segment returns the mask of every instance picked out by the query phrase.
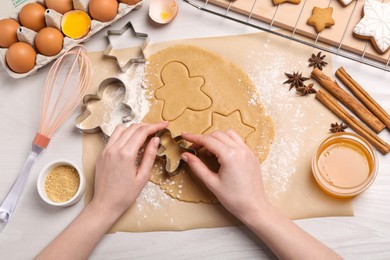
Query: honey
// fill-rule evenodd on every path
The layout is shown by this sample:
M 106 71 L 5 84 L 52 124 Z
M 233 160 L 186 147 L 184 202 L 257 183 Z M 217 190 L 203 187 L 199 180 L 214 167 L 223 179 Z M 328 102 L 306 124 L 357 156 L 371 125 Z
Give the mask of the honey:
M 320 144 L 313 157 L 312 166 L 314 176 L 320 187 L 330 194 L 339 197 L 351 197 L 360 193 L 369 187 L 375 178 L 377 166 L 376 157 L 371 145 L 367 143 L 364 139 L 357 135 L 350 133 L 338 133 L 327 138 Z

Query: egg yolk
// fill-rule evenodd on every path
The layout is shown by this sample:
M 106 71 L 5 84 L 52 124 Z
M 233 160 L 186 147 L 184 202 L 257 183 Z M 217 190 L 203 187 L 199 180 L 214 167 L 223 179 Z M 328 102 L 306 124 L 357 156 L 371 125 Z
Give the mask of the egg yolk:
M 76 10 L 78 11 L 71 11 L 65 14 L 62 21 L 62 30 L 65 35 L 71 38 L 76 39 L 80 38 L 84 36 L 89 32 L 91 23 L 91 19 L 90 19 L 89 15 L 82 11 Z

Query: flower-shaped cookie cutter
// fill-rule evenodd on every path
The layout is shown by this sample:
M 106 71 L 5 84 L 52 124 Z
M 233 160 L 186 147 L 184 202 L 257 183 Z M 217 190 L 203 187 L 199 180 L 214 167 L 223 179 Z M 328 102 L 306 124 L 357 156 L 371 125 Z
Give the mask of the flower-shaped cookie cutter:
M 126 72 L 128 66 L 132 64 L 144 64 L 146 63 L 146 59 L 144 51 L 149 43 L 149 39 L 148 34 L 142 33 L 135 31 L 135 30 L 131 22 L 127 22 L 124 27 L 118 30 L 108 30 L 107 32 L 107 36 L 108 44 L 103 53 L 105 58 L 114 59 L 117 63 L 122 72 Z M 141 53 L 140 57 L 136 57 L 132 58 L 128 61 L 127 61 L 125 65 L 121 65 L 117 57 L 118 56 L 112 55 L 110 54 L 113 48 L 113 46 L 110 39 L 110 36 L 117 35 L 121 35 L 128 31 L 129 29 L 133 35 L 134 36 L 139 39 L 143 40 L 142 44 L 140 46 Z
M 160 138 L 160 142 L 159 147 L 157 151 L 157 156 L 166 160 L 165 166 L 165 170 L 168 175 L 172 177 L 179 174 L 184 162 L 181 158 L 181 153 L 188 152 L 196 155 L 196 151 L 194 149 L 186 147 L 187 143 L 180 135 L 175 137 L 174 138 L 169 128 L 156 132 L 156 136 Z
M 77 129 L 83 133 L 90 134 L 101 132 L 108 136 L 111 136 L 113 128 L 110 121 L 113 118 L 104 118 L 106 112 L 115 112 L 120 120 L 119 124 L 123 124 L 129 122 L 134 118 L 134 114 L 130 106 L 122 102 L 124 98 L 126 91 L 126 86 L 120 79 L 116 78 L 107 78 L 101 82 L 98 88 L 96 95 L 90 94 L 84 96 L 83 101 L 83 106 L 84 110 L 75 120 L 75 125 Z M 115 103 L 111 101 L 111 111 L 101 111 L 104 113 L 98 113 L 98 115 L 93 115 L 93 112 L 89 108 L 89 104 L 95 102 L 104 102 L 104 98 L 105 92 L 110 86 L 114 86 L 119 89 L 123 87 L 123 93 L 115 94 L 120 96 L 119 101 Z M 92 123 L 88 123 L 86 122 L 91 116 L 95 116 Z

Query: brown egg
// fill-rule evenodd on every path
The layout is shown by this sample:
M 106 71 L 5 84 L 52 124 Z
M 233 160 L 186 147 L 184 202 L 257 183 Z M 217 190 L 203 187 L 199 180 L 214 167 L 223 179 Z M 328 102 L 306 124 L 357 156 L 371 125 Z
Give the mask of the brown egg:
M 3 48 L 7 48 L 11 46 L 14 43 L 18 41 L 17 36 L 17 31 L 20 25 L 17 21 L 13 19 L 7 18 L 8 19 L 4 19 L 0 20 L 0 47 Z
M 32 46 L 24 42 L 16 42 L 10 46 L 6 54 L 6 61 L 9 68 L 13 71 L 17 73 L 25 73 L 29 71 L 34 68 L 37 54 L 36 53 Z
M 90 0 L 89 5 L 89 12 L 92 18 L 99 21 L 103 22 L 107 22 L 113 20 L 116 16 L 118 12 L 118 2 L 115 0 Z
M 143 0 L 119 0 L 119 2 L 129 5 L 134 5 Z
M 58 12 L 59 13 L 64 14 L 69 11 L 73 10 L 73 0 L 45 0 L 45 4 L 48 9 L 52 9 Z
M 57 54 L 62 50 L 63 46 L 63 40 L 64 38 L 62 33 L 58 30 L 54 28 L 50 27 L 46 27 L 38 32 L 35 39 L 35 45 L 39 53 L 40 53 L 46 56 L 53 56 Z
M 26 27 L 37 32 L 46 27 L 45 16 L 44 17 L 45 11 L 46 9 L 41 5 L 37 3 L 29 3 L 22 7 L 21 11 L 19 13 L 19 20 L 22 26 Z

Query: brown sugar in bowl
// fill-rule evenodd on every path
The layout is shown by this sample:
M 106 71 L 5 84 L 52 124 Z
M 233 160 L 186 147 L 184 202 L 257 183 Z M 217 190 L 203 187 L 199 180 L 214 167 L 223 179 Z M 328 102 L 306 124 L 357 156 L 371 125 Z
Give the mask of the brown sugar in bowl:
M 37 189 L 39 194 L 43 201 L 50 205 L 64 207 L 72 205 L 80 200 L 85 190 L 85 178 L 80 168 L 72 162 L 65 160 L 58 160 L 46 166 L 39 174 L 37 182 Z
M 353 197 L 363 192 L 372 184 L 376 177 L 377 173 L 378 164 L 376 155 L 371 145 L 364 139 L 358 135 L 351 133 L 343 132 L 334 134 L 324 139 L 317 148 L 312 158 L 312 169 L 313 175 L 320 187 L 327 193 L 333 196 L 344 198 Z

